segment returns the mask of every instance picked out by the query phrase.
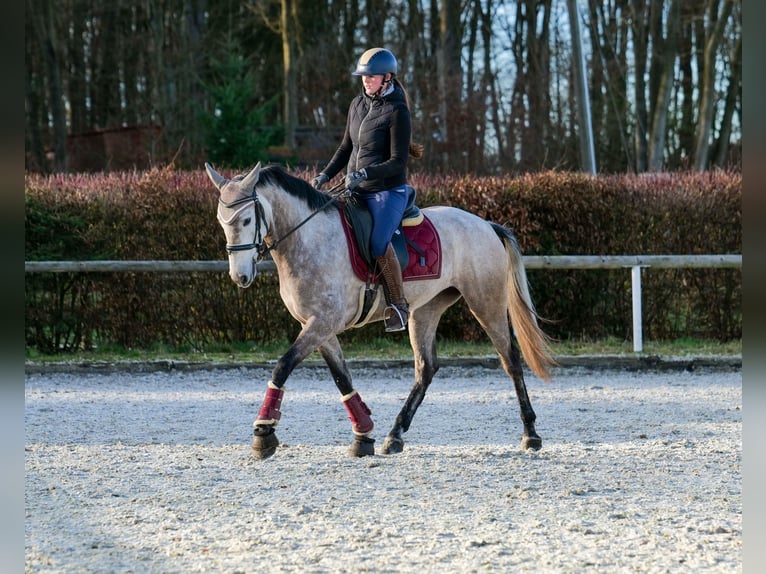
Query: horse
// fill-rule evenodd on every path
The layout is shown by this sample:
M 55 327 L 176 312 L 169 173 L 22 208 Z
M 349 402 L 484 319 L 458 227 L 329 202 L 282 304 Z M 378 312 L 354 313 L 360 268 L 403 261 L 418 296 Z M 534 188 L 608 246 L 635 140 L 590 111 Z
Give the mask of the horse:
M 278 165 L 261 166 L 260 162 L 248 172 L 228 179 L 205 162 L 206 173 L 218 191 L 217 219 L 225 234 L 230 279 L 241 289 L 251 286 L 257 274 L 257 262 L 270 253 L 278 274 L 280 296 L 289 313 L 302 327 L 291 346 L 278 360 L 267 383 L 266 396 L 253 424 L 252 454 L 262 460 L 273 455 L 280 444 L 275 431 L 282 415 L 281 406 L 286 381 L 294 369 L 317 349 L 332 374 L 355 435 L 348 454 L 357 457 L 375 455 L 372 412 L 355 389 L 337 335 L 358 325 L 363 290 L 370 288 L 352 269 L 336 195 L 318 190 Z M 521 449 L 540 450 L 543 441 L 534 428 L 536 417 L 527 391 L 521 357 L 536 375 L 547 381 L 555 364 L 548 337 L 542 330 L 530 295 L 522 255 L 515 236 L 509 229 L 452 206 L 432 206 L 421 210 L 439 233 L 443 257 L 440 277 L 405 282 L 404 289 L 410 311 L 408 334 L 414 358 L 415 382 L 382 447 L 382 454 L 402 453 L 405 434 L 439 367 L 436 348 L 436 329 L 443 313 L 462 298 L 491 341 L 505 373 L 513 380 L 523 426 Z M 383 321 L 386 304 L 378 295 L 368 312 L 369 322 Z

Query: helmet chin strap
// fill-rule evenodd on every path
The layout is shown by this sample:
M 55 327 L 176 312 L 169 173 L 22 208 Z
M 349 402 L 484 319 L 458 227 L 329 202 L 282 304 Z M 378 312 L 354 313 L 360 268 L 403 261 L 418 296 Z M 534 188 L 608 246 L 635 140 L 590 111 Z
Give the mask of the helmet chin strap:
M 390 79 L 386 80 L 386 79 L 383 80 L 380 87 L 379 86 L 378 90 L 373 94 L 369 96 L 374 99 L 380 97 L 381 95 L 388 87 L 393 81 L 393 74 Z

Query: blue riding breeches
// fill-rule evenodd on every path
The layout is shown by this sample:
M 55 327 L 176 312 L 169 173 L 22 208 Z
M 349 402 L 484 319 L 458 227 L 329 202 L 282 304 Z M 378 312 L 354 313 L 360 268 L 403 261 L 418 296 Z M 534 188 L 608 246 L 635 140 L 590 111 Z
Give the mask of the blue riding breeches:
M 381 257 L 385 252 L 388 244 L 391 240 L 394 233 L 401 223 L 404 210 L 406 206 L 407 198 L 406 187 L 402 186 L 393 189 L 379 192 L 360 194 L 366 203 L 372 218 L 372 229 L 370 242 L 371 254 L 373 258 Z

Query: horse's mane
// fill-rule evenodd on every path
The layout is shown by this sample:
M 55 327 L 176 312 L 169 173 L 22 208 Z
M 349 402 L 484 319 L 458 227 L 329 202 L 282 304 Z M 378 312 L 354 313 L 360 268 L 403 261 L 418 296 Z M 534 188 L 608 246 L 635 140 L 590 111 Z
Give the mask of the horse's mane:
M 293 196 L 304 200 L 310 209 L 315 210 L 322 208 L 332 198 L 327 194 L 319 191 L 303 179 L 294 176 L 290 174 L 281 166 L 277 164 L 272 164 L 261 169 L 257 186 L 265 183 L 275 185 L 282 188 L 288 193 Z

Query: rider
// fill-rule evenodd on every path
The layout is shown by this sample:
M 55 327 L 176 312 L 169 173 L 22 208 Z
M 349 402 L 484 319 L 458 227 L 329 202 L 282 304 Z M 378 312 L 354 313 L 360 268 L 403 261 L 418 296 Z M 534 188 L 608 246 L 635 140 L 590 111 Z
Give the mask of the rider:
M 424 147 L 411 141 L 411 123 L 408 97 L 400 81 L 396 78 L 397 60 L 389 50 L 382 48 L 372 48 L 363 53 L 352 75 L 362 76 L 363 92 L 354 98 L 350 104 L 344 136 L 332 159 L 311 183 L 318 190 L 345 167 L 347 172 L 344 184 L 365 201 L 372 217 L 371 253 L 381 273 L 388 306 L 384 314 L 386 332 L 405 330 L 410 309 L 403 293 L 402 270 L 391 242 L 392 237 L 401 222 L 407 199 L 406 182 L 408 156 L 420 158 Z

